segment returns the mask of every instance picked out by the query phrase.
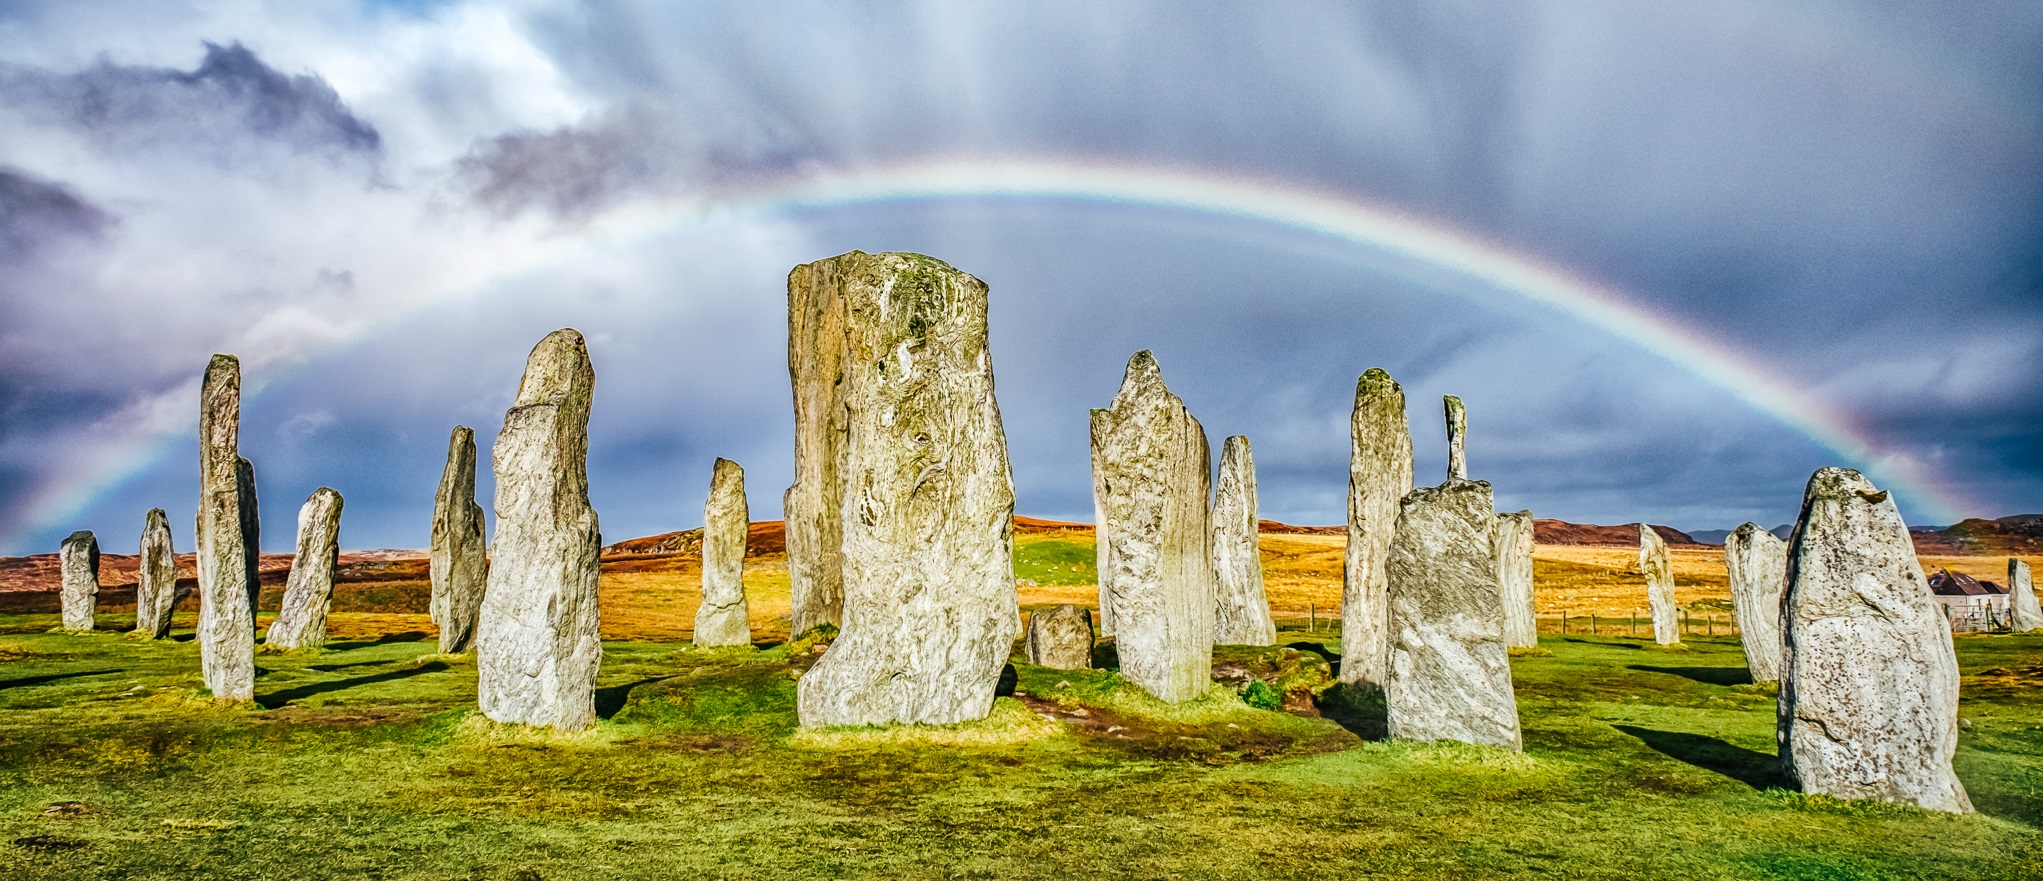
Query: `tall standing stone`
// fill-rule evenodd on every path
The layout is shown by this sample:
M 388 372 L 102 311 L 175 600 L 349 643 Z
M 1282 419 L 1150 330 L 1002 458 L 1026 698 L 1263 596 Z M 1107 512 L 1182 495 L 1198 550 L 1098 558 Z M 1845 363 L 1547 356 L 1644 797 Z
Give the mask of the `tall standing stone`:
M 840 635 L 797 684 L 797 707 L 802 725 L 950 723 L 985 717 L 1020 625 L 1012 562 L 1013 490 L 987 341 L 987 288 L 983 282 L 934 258 L 914 254 L 853 252 L 836 259 L 846 326 L 842 396 L 846 417 L 842 470 L 843 618 Z
M 798 634 L 820 624 L 840 624 L 843 616 L 843 522 L 844 463 L 848 413 L 845 396 L 847 338 L 846 289 L 869 272 L 873 256 L 854 252 L 795 267 L 788 276 L 788 357 L 795 423 L 795 478 L 784 497 L 785 538 L 791 593 L 791 629 Z
M 250 592 L 256 588 L 245 529 L 244 499 L 241 460 L 237 454 L 240 380 L 239 360 L 230 355 L 213 355 L 202 382 L 199 438 L 201 495 L 196 524 L 196 563 L 200 610 L 197 638 L 200 647 L 203 682 L 217 699 L 248 700 L 254 697 L 254 618 Z
M 1347 683 L 1379 688 L 1383 685 L 1388 654 L 1388 601 L 1385 565 L 1403 497 L 1414 489 L 1412 445 L 1403 390 L 1384 370 L 1372 368 L 1359 378 L 1351 418 L 1351 449 L 1346 548 L 1344 558 L 1340 680 Z
M 600 539 L 597 516 L 589 503 L 586 471 L 587 427 L 595 377 L 582 335 L 564 328 L 548 335 L 530 353 L 516 398 L 493 448 L 497 532 L 478 620 L 476 643 L 479 703 L 486 716 L 498 722 L 580 729 L 595 723 L 594 687 L 602 656 L 598 625 L 598 572 Z
M 1449 481 L 1468 480 L 1468 475 L 1465 454 L 1466 417 L 1463 402 L 1457 396 L 1447 395 L 1443 399 L 1448 445 L 1448 477 Z
M 701 603 L 694 621 L 693 644 L 703 646 L 749 646 L 751 639 L 743 576 L 750 521 L 742 467 L 734 461 L 718 458 L 714 464 L 711 484 L 705 507 L 702 547 Z
M 445 654 L 463 653 L 471 647 L 488 574 L 488 562 L 484 531 L 484 511 L 476 501 L 477 450 L 472 428 L 456 425 L 451 434 L 447 460 L 436 495 L 429 561 L 431 585 L 430 614 L 439 632 L 438 650 Z
M 1099 612 L 1099 637 L 1108 638 L 1114 636 L 1112 593 L 1109 576 L 1113 570 L 1112 549 L 1105 509 L 1100 451 L 1095 444 L 1091 451 L 1094 509 L 1095 572 Z M 1090 432 L 1093 437 L 1099 436 L 1102 411 L 1094 410 L 1090 415 Z
M 279 613 L 266 632 L 265 646 L 287 649 L 318 647 L 325 642 L 334 577 L 338 563 L 340 522 L 343 505 L 341 494 L 331 488 L 319 487 L 308 499 L 298 514 L 296 548 Z
M 100 555 L 96 538 L 91 531 L 78 531 L 65 538 L 60 547 L 61 588 L 60 592 L 62 628 L 67 631 L 76 632 L 92 631 L 95 625 L 96 598 L 99 588 Z
M 1388 671 L 1384 688 L 1390 736 L 1423 741 L 1453 740 L 1520 750 L 1521 735 L 1504 632 L 1503 597 L 1491 549 L 1497 522 L 1489 483 L 1452 479 L 1439 487 L 1418 488 L 1404 498 L 1387 562 L 1391 641 Z
M 1851 799 L 1874 799 L 1951 812 L 1971 812 L 1972 805 L 1951 764 L 1957 743 L 1960 681 L 1949 626 L 1931 595 L 1906 527 L 1888 493 L 1880 491 L 1856 471 L 1829 466 L 1812 476 L 1788 550 L 1787 585 L 1781 616 L 1784 648 L 1777 728 L 1782 769 L 1807 792 Z
M 1224 442 L 1213 507 L 1213 564 L 1216 581 L 1216 644 L 1268 646 L 1276 642 L 1276 631 L 1266 599 L 1260 554 L 1256 480 L 1250 445 L 1246 436 L 1230 436 Z
M 236 490 L 239 500 L 238 512 L 239 520 L 238 527 L 243 548 L 244 580 L 246 587 L 251 627 L 257 618 L 261 590 L 260 569 L 261 554 L 260 543 L 260 526 L 255 475 L 252 463 L 245 458 L 237 456 L 235 463 Z
M 2019 559 L 2009 558 L 2008 586 L 2010 595 L 2012 627 L 2016 632 L 2030 632 L 2043 628 L 2043 607 L 2039 607 L 2038 599 L 2035 593 L 2029 564 Z
M 1772 683 L 1779 681 L 1782 649 L 1779 626 L 1782 594 L 1786 586 L 1787 544 L 1754 522 L 1746 522 L 1726 537 L 1725 554 L 1729 586 L 1748 669 L 1754 682 Z
M 1034 612 L 1030 615 L 1025 642 L 1025 657 L 1030 664 L 1059 669 L 1087 669 L 1091 668 L 1094 637 L 1091 617 L 1088 611 L 1075 605 L 1065 604 L 1053 609 Z
M 1680 640 L 1675 592 L 1669 550 L 1661 536 L 1648 525 L 1640 523 L 1639 567 L 1644 575 L 1656 644 L 1665 646 L 1678 644 Z
M 1515 513 L 1499 514 L 1496 521 L 1492 548 L 1502 599 L 1504 637 L 1508 648 L 1536 648 L 1538 644 L 1537 622 L 1533 584 L 1534 516 L 1528 509 Z
M 1210 451 L 1203 429 L 1165 384 L 1153 356 L 1145 349 L 1130 358 L 1123 383 L 1108 409 L 1093 411 L 1092 432 L 1104 520 L 1112 539 L 1111 572 L 1101 574 L 1111 588 L 1117 652 L 1122 675 L 1166 702 L 1180 702 L 1204 694 L 1211 686 L 1211 653 L 1215 632 L 1215 589 L 1211 550 Z
M 156 508 L 147 513 L 140 543 L 136 605 L 137 613 L 135 632 L 144 634 L 153 639 L 167 638 L 170 629 L 172 612 L 176 601 L 177 572 L 172 538 L 164 509 Z

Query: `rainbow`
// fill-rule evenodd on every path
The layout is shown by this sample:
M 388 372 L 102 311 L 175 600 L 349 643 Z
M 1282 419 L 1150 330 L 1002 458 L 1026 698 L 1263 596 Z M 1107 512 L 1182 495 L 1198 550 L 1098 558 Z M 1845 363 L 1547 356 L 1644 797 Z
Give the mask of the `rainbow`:
M 1830 404 L 1774 377 L 1772 372 L 1697 329 L 1635 302 L 1621 292 L 1537 259 L 1385 207 L 1365 203 L 1344 194 L 1196 169 L 1173 169 L 1056 159 L 979 159 L 922 162 L 841 172 L 828 172 L 711 197 L 648 200 L 622 206 L 574 236 L 546 235 L 510 252 L 511 260 L 478 262 L 476 271 L 414 300 L 412 307 L 384 316 L 355 340 L 441 303 L 479 293 L 502 281 L 597 247 L 617 246 L 716 227 L 798 217 L 817 210 L 950 200 L 1041 200 L 1120 205 L 1206 214 L 1265 224 L 1374 250 L 1457 273 L 1482 295 L 1530 300 L 1617 336 L 1712 384 L 1833 452 L 1932 518 L 1946 524 L 1975 507 L 1941 485 L 1924 465 L 1900 452 L 1880 450 Z M 31 505 L 30 527 L 69 520 L 99 495 L 156 461 L 178 436 L 153 435 L 110 453 L 91 468 L 72 468 Z

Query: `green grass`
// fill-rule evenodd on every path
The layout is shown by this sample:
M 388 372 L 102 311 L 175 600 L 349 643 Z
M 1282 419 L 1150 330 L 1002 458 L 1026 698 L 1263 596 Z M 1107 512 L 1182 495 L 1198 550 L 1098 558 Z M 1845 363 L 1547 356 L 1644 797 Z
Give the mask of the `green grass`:
M 1745 681 L 1736 642 L 1694 637 L 1686 654 L 1652 654 L 1626 638 L 1548 637 L 1545 655 L 1513 659 L 1527 750 L 1522 756 L 1480 747 L 1367 740 L 1371 701 L 1327 687 L 1326 647 L 1288 630 L 1289 649 L 1220 649 L 1224 683 L 1200 701 L 1164 706 L 1107 671 L 1057 671 L 1017 664 L 1013 696 L 999 698 L 994 719 L 933 730 L 858 729 L 800 732 L 794 716 L 795 680 L 815 656 L 810 639 L 761 649 L 695 649 L 671 643 L 608 643 L 597 702 L 604 720 L 589 732 L 566 734 L 492 724 L 475 713 L 473 660 L 433 655 L 430 641 L 351 639 L 318 652 L 259 656 L 258 706 L 222 706 L 199 694 L 194 644 L 46 633 L 50 616 L 0 616 L 0 878 L 340 878 L 427 879 L 680 878 L 1705 878 L 1738 879 L 2037 878 L 2043 870 L 2043 636 L 1993 636 L 1958 640 L 1966 690 L 1958 770 L 1982 813 L 1961 818 L 1785 791 L 1773 767 L 1773 695 Z M 1282 694 L 1313 693 L 1344 723 L 1252 708 L 1235 693 L 1251 681 Z
M 1017 578 L 1031 580 L 1040 585 L 1087 585 L 1096 583 L 1096 564 L 1095 547 L 1089 536 L 1080 541 L 1053 536 L 1038 536 L 1022 535 L 1015 538 L 1013 563 Z

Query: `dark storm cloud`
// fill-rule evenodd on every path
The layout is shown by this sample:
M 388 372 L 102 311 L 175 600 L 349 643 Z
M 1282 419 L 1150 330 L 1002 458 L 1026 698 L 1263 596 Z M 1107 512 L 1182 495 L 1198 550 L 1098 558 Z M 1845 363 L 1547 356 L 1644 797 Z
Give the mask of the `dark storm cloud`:
M 44 180 L 17 169 L 0 166 L 0 266 L 16 265 L 45 245 L 61 239 L 95 239 L 114 220 L 107 212 L 89 202 L 70 188 L 58 182 Z

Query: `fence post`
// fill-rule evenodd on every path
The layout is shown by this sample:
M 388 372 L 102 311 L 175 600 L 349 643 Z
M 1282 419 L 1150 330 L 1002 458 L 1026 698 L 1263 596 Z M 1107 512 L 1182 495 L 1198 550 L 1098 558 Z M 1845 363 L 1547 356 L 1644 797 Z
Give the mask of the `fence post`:
M 1590 623 L 1590 635 L 1597 635 L 1597 625 L 1595 612 L 1591 611 L 1589 615 Z
M 1316 629 L 1316 608 L 1315 604 L 1309 602 L 1308 607 L 1308 632 L 1314 632 Z

